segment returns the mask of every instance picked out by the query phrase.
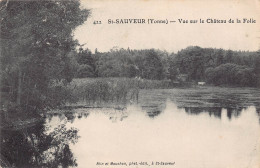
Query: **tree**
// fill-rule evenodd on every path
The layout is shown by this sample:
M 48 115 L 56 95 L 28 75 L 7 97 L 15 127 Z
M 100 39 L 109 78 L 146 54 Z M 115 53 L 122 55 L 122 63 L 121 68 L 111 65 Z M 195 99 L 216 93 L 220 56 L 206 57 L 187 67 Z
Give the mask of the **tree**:
M 219 49 L 217 52 L 216 65 L 218 66 L 224 63 L 224 53 L 223 49 Z
M 182 74 L 187 74 L 189 79 L 192 80 L 203 80 L 204 78 L 204 73 L 206 68 L 206 64 L 204 63 L 210 58 L 207 58 L 203 49 L 199 47 L 195 46 L 196 47 L 189 47 L 179 52 L 178 53 L 175 59 L 176 62 L 178 66 L 178 68 Z
M 228 64 L 223 64 L 215 68 L 208 68 L 206 71 L 207 81 L 210 83 L 217 85 L 228 85 L 247 86 L 256 86 L 256 75 L 253 71 L 253 68 L 252 68 L 245 66 L 235 65 L 237 64 L 226 63 Z
M 173 56 L 168 60 L 169 62 L 169 71 L 168 69 L 169 73 L 169 77 L 167 77 L 173 81 L 176 80 L 178 75 L 179 75 L 179 70 L 177 65 L 176 64 L 174 57 Z
M 80 47 L 77 57 L 77 61 L 79 65 L 76 76 L 81 78 L 88 77 L 97 77 L 97 69 L 96 60 L 94 59 L 92 54 L 90 50 L 86 49 L 85 50 L 81 48 Z
M 35 110 L 53 106 L 51 99 L 55 96 L 53 90 L 60 81 L 69 82 L 73 75 L 69 54 L 74 50 L 78 43 L 73 38 L 73 30 L 87 19 L 89 11 L 85 9 L 81 9 L 79 0 L 59 1 L 55 0 L 39 1 L 10 1 L 4 0 L 0 2 L 1 10 L 1 41 L 0 45 L 1 55 L 1 87 L 8 88 L 5 97 L 13 105 L 28 109 L 29 108 Z
M 232 50 L 228 50 L 226 53 L 225 58 L 225 63 L 231 63 L 233 58 L 233 51 Z
M 144 59 L 144 72 L 143 77 L 147 79 L 155 79 L 160 80 L 164 78 L 165 76 L 163 66 L 160 58 L 158 54 L 154 49 L 146 51 L 146 55 Z

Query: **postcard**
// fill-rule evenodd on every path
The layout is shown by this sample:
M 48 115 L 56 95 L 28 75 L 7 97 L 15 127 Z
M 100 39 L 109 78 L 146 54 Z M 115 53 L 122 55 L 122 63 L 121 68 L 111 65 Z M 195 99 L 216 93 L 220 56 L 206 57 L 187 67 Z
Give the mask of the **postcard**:
M 254 0 L 126 0 L 68 0 L 64 1 L 54 0 L 33 1 L 3 0 L 0 2 L 1 48 L 1 81 L 0 140 L 0 163 L 1 167 L 68 167 L 93 168 L 260 168 L 260 162 L 260 0 Z

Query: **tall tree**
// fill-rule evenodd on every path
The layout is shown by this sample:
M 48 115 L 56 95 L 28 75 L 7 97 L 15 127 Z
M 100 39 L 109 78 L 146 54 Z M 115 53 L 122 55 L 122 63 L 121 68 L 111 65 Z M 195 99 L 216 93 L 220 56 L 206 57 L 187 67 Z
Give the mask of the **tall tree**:
M 143 77 L 147 79 L 157 79 L 159 80 L 164 78 L 165 77 L 163 65 L 161 60 L 158 54 L 154 49 L 146 51 L 146 55 L 144 59 L 144 72 Z
M 232 50 L 228 50 L 226 53 L 225 58 L 225 63 L 231 63 L 233 59 L 233 51 Z
M 216 57 L 217 55 L 216 62 L 217 67 L 218 66 L 224 63 L 224 53 L 223 49 L 219 49 L 218 51 L 217 49 L 217 53 Z
M 55 82 L 71 80 L 71 71 L 69 55 L 71 51 L 75 50 L 77 43 L 73 38 L 73 30 L 87 19 L 89 11 L 85 9 L 81 9 L 79 0 L 70 0 L 66 1 L 50 0 L 28 1 L 12 1 L 4 0 L 0 2 L 0 9 L 1 41 L 0 45 L 1 55 L 1 86 L 7 89 L 7 96 L 12 104 L 29 107 L 36 109 L 42 109 L 53 104 L 50 98 L 53 94 L 53 88 Z
M 189 47 L 185 49 L 178 52 L 176 59 L 177 64 L 179 69 L 180 69 L 180 73 L 187 74 L 189 79 L 192 80 L 199 80 L 204 79 L 204 75 L 205 67 L 206 67 L 205 60 L 209 60 L 208 59 L 205 55 L 204 49 L 196 46 L 194 47 Z

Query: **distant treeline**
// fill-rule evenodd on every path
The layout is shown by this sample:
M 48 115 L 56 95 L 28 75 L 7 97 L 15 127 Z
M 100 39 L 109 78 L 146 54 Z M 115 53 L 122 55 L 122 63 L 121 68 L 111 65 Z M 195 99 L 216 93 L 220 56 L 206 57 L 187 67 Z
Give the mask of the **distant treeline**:
M 114 48 L 107 52 L 98 52 L 97 50 L 92 54 L 90 50 L 81 48 L 72 61 L 74 76 L 78 78 L 93 77 L 138 77 L 146 79 L 158 80 L 169 79 L 175 82 L 194 82 L 203 81 L 209 84 L 220 85 L 245 86 L 249 86 L 253 87 L 260 86 L 260 52 L 237 51 L 209 48 L 203 48 L 196 46 L 192 46 L 182 50 L 177 53 L 169 53 L 165 51 L 150 49 L 141 50 L 121 49 Z

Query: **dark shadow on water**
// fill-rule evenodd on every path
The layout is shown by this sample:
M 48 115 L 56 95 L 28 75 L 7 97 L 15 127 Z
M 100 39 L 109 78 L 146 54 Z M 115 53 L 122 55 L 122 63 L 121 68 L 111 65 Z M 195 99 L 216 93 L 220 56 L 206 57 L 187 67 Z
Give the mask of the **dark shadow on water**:
M 148 111 L 147 114 L 150 118 L 153 118 L 160 115 L 162 111 L 158 110 L 153 110 L 155 111 Z
M 74 123 L 75 119 L 79 119 L 86 118 L 89 116 L 89 113 L 84 112 L 78 113 L 67 111 L 68 112 L 54 113 L 46 114 L 43 116 L 46 120 L 46 122 L 50 122 L 53 117 L 58 117 L 60 121 L 64 121 L 65 120 L 71 123 Z
M 216 107 L 210 108 L 212 107 L 184 107 L 185 112 L 189 114 L 195 114 L 197 115 L 204 112 L 208 113 L 211 117 L 212 115 L 218 118 L 221 118 L 221 112 L 222 108 Z
M 247 109 L 247 107 L 243 108 L 239 107 L 241 108 L 227 108 L 227 115 L 229 119 L 233 119 L 231 118 L 234 117 L 236 118 L 240 116 L 243 109 Z
M 17 167 L 24 167 L 28 168 L 33 167 L 70 167 L 77 166 L 77 163 L 70 148 L 69 144 L 76 143 L 79 137 L 77 136 L 78 130 L 73 128 L 67 129 L 64 125 L 60 125 L 50 132 L 48 134 L 44 125 L 44 122 L 40 122 L 33 126 L 19 130 L 1 130 L 1 160 L 5 160 L 5 164 L 10 166 Z
M 64 114 L 68 121 L 72 123 L 75 121 L 76 115 L 77 114 L 70 112 L 68 112 Z
M 142 105 L 142 110 L 146 111 L 147 116 L 150 118 L 154 118 L 158 116 L 164 111 L 166 106 L 166 102 L 162 103 L 161 103 L 157 105 L 151 105 L 145 106 L 147 105 Z
M 217 118 L 221 119 L 222 114 L 222 110 L 226 109 L 225 108 L 217 107 L 184 107 L 186 113 L 191 114 L 193 114 L 197 115 L 201 113 L 207 113 L 211 116 L 213 116 Z M 236 118 L 240 116 L 243 109 L 247 109 L 246 107 L 244 108 L 240 107 L 238 108 L 226 108 L 227 112 L 227 116 L 229 119 L 230 120 L 234 117 Z

